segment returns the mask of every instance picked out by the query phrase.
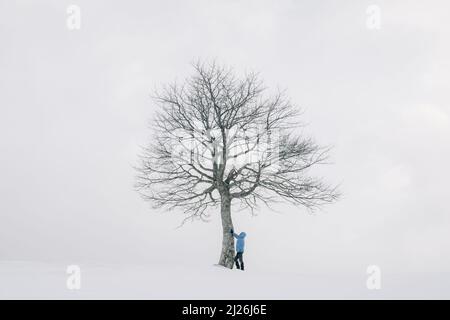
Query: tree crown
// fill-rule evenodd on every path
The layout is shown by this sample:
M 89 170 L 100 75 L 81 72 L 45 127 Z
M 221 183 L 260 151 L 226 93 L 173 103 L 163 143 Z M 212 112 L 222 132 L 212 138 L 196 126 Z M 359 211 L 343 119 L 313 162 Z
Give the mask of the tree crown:
M 323 204 L 334 201 L 338 196 L 335 188 L 330 187 L 317 178 L 308 175 L 308 169 L 315 165 L 324 163 L 329 149 L 320 147 L 310 139 L 301 137 L 295 130 L 298 125 L 299 108 L 294 107 L 281 92 L 267 98 L 265 87 L 256 74 L 251 73 L 241 78 L 236 77 L 232 69 L 212 64 L 196 63 L 194 67 L 195 73 L 182 85 L 174 84 L 168 85 L 154 95 L 159 108 L 153 121 L 154 141 L 144 148 L 138 170 L 137 188 L 146 200 L 151 201 L 155 207 L 164 207 L 168 209 L 181 208 L 191 217 L 206 218 L 208 207 L 215 207 L 223 201 L 240 200 L 241 207 L 253 210 L 261 202 L 267 204 L 282 199 L 296 205 L 302 205 L 312 210 Z

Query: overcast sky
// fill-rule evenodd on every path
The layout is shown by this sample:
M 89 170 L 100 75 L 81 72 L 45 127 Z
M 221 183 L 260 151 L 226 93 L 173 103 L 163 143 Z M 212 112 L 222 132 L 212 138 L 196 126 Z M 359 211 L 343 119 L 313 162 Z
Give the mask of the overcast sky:
M 233 213 L 235 229 L 248 233 L 246 259 L 254 268 L 267 266 L 305 272 L 343 270 L 359 272 L 373 263 L 387 272 L 444 272 L 450 269 L 450 203 L 449 173 L 450 153 L 450 4 L 446 1 L 260 1 L 21 1 L 0 0 L 0 260 L 153 263 L 183 264 L 193 259 L 205 265 L 218 262 L 221 242 L 220 220 L 217 212 L 210 223 L 194 222 L 176 230 L 184 215 L 152 210 L 133 189 L 135 173 L 133 169 L 139 149 L 150 137 L 148 122 L 155 107 L 149 95 L 154 88 L 176 79 L 181 80 L 193 71 L 189 64 L 196 59 L 213 59 L 233 67 L 239 72 L 257 70 L 268 86 L 285 88 L 293 102 L 304 109 L 305 132 L 324 145 L 332 145 L 331 164 L 320 172 L 330 183 L 341 183 L 342 200 L 312 215 L 300 207 L 282 206 L 278 213 L 263 209 L 253 218 L 246 212 Z M 81 10 L 81 30 L 68 30 L 66 8 L 75 3 Z M 366 24 L 368 5 L 378 5 L 381 11 L 381 29 L 369 29 Z

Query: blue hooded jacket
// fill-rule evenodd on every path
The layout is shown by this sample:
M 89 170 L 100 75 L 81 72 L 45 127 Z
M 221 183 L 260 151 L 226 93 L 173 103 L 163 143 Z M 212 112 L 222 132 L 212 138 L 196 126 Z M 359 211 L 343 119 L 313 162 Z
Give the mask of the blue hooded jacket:
M 241 252 L 243 253 L 244 252 L 245 242 L 246 233 L 245 232 L 241 232 L 238 236 L 236 233 L 233 233 L 234 237 L 237 239 L 236 246 L 236 250 L 238 253 Z

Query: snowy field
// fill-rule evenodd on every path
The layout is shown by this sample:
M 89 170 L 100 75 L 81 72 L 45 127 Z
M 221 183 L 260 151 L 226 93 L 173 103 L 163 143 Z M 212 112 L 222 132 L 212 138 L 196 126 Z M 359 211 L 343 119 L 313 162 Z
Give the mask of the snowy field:
M 340 274 L 330 275 L 271 272 L 248 270 L 244 272 L 237 270 L 230 270 L 217 266 L 171 266 L 81 265 L 81 288 L 77 290 L 68 290 L 66 284 L 67 278 L 66 265 L 11 261 L 0 263 L 0 299 L 226 299 L 347 299 L 351 298 L 362 299 L 441 298 L 445 297 L 450 298 L 450 275 L 411 275 L 407 277 L 400 275 L 384 275 L 381 290 L 370 290 L 366 288 L 364 275 L 353 277 Z
M 450 169 L 450 19 L 450 2 L 442 0 L 352 1 L 294 1 L 290 0 L 216 1 L 78 1 L 82 21 L 80 30 L 67 28 L 72 18 L 69 2 L 49 0 L 0 1 L 0 299 L 434 299 L 450 299 Z M 192 75 L 191 61 L 215 59 L 241 74 L 257 72 L 270 92 L 282 91 L 302 110 L 300 131 L 318 143 L 331 148 L 329 161 L 315 173 L 331 185 L 338 185 L 342 199 L 313 213 L 283 202 L 270 209 L 263 206 L 253 214 L 248 207 L 232 202 L 233 229 L 247 232 L 245 254 L 246 272 L 214 266 L 221 251 L 223 233 L 219 208 L 211 209 L 208 223 L 196 221 L 177 228 L 187 216 L 181 212 L 156 210 L 134 190 L 141 146 L 152 144 L 151 121 L 156 112 L 153 90 Z M 74 264 L 81 267 L 81 289 L 68 290 L 66 266 Z M 381 289 L 367 289 L 367 267 L 378 266 L 381 271 Z M 372 17 L 367 11 L 375 6 L 382 16 L 380 28 L 369 27 Z

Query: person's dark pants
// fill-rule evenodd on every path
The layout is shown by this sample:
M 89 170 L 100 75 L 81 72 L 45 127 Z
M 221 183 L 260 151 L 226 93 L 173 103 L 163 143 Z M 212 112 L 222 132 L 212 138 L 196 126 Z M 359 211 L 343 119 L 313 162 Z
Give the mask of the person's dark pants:
M 235 257 L 234 259 L 237 269 L 239 269 L 244 270 L 243 253 L 244 252 L 238 252 Z

